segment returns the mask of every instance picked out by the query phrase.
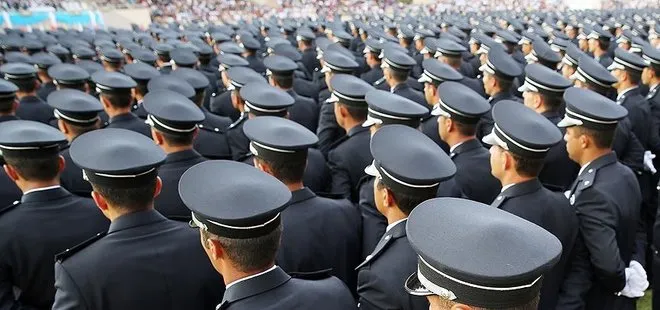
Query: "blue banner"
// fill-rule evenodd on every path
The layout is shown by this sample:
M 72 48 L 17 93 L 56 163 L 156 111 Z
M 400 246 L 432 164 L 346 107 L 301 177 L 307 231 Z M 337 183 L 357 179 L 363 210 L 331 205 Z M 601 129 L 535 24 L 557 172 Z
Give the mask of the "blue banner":
M 27 26 L 36 25 L 45 22 L 49 20 L 49 12 L 33 12 L 29 14 L 13 13 L 9 13 L 11 23 L 14 27 Z
M 91 25 L 92 22 L 90 12 L 84 11 L 77 14 L 66 12 L 56 12 L 55 15 L 56 22 L 59 24 L 76 25 L 80 24 L 85 25 Z

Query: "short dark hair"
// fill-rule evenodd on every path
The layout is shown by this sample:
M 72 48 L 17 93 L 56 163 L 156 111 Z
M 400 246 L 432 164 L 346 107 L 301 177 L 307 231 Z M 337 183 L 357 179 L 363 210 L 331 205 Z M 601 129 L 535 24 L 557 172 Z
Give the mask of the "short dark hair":
M 651 69 L 655 78 L 660 78 L 660 67 L 652 65 L 648 68 Z
M 614 138 L 616 129 L 615 128 L 604 130 L 597 130 L 589 128 L 582 126 L 575 127 L 580 135 L 586 135 L 592 138 L 596 147 L 603 149 L 606 148 L 611 148 Z
M 114 108 L 125 108 L 129 107 L 132 103 L 132 94 L 126 91 L 116 92 L 109 92 L 105 91 L 101 93 L 101 96 L 106 98 Z
M 609 49 L 610 41 L 607 39 L 598 39 L 597 42 L 598 45 L 601 50 L 603 50 L 607 51 Z
M 169 133 L 163 131 L 157 130 L 159 133 L 163 135 L 163 140 L 164 138 L 165 142 L 171 146 L 179 147 L 184 146 L 188 146 L 193 144 L 195 136 L 193 132 L 191 132 L 187 134 L 178 134 L 176 135 Z
M 168 55 L 158 55 L 158 60 L 163 61 L 161 62 L 166 62 L 166 63 L 171 61 L 171 57 Z
M 100 120 L 93 124 L 84 126 L 62 119 L 67 125 L 75 137 L 77 137 L 85 133 L 98 129 L 98 124 Z
M 193 96 L 192 100 L 197 106 L 202 106 L 202 105 L 204 102 L 205 97 L 206 93 L 206 89 L 199 89 L 201 90 L 196 90 L 195 93 L 194 98 Z
M 470 124 L 461 122 L 454 119 L 452 119 L 453 124 L 455 124 L 457 131 L 463 136 L 474 136 L 476 133 L 476 127 L 477 127 L 476 123 L 474 124 Z
M 459 54 L 459 56 L 447 55 L 442 55 L 445 56 L 447 60 L 447 64 L 452 67 L 459 66 L 462 64 L 462 58 Z
M 517 173 L 522 176 L 527 177 L 537 177 L 540 173 L 544 165 L 544 158 L 535 158 L 525 157 L 518 154 L 512 153 L 514 152 L 509 152 L 515 160 L 515 164 L 514 167 Z
M 560 109 L 563 105 L 563 99 L 562 95 L 553 95 L 549 94 L 539 93 L 543 101 L 543 105 L 551 111 L 554 112 L 560 110 Z
M 256 159 L 264 164 L 268 165 L 271 169 L 274 177 L 278 179 L 285 184 L 289 184 L 302 181 L 304 174 L 306 166 L 306 160 L 307 156 L 283 158 L 281 160 L 273 159 L 265 159 L 257 156 Z
M 398 82 L 406 82 L 410 74 L 410 71 L 408 70 L 399 70 L 391 69 L 390 67 L 391 74 L 394 80 Z
M 110 67 L 118 70 L 122 68 L 124 64 L 124 60 L 123 60 L 119 62 L 113 62 L 103 61 Z
M 388 187 L 383 183 L 381 179 L 378 179 L 377 186 L 376 184 L 378 190 L 387 189 L 392 195 L 394 200 L 397 204 L 398 207 L 404 214 L 409 215 L 416 206 L 427 200 L 434 198 L 437 191 L 437 185 L 434 190 L 429 190 L 429 196 L 417 195 L 412 195 L 405 193 L 397 192 Z
M 210 62 L 211 58 L 208 56 L 202 56 L 200 55 L 198 59 L 199 63 L 203 66 L 207 66 Z
M 277 75 L 272 75 L 273 80 L 282 88 L 287 89 L 289 89 L 293 87 L 293 76 L 291 75 L 287 76 Z
M 59 174 L 59 155 L 55 153 L 53 154 L 35 157 L 13 156 L 8 156 L 5 154 L 4 158 L 7 164 L 13 167 L 21 177 L 29 181 L 50 181 L 57 178 Z
M 337 102 L 334 104 L 339 104 L 345 108 L 350 116 L 354 119 L 357 120 L 367 120 L 368 110 L 366 107 L 364 108 L 355 107 L 341 103 L 342 102 Z
M 264 269 L 270 266 L 274 261 L 279 247 L 282 230 L 281 223 L 277 228 L 266 235 L 254 238 L 240 239 L 235 239 L 217 236 L 203 229 L 199 229 L 204 239 L 211 239 L 217 241 L 222 247 L 229 258 L 233 263 L 232 265 L 242 272 L 251 272 Z
M 37 84 L 35 79 L 29 78 L 31 79 L 11 80 L 19 89 L 19 91 L 24 92 L 32 92 L 36 90 Z
M 502 92 L 509 92 L 511 89 L 513 85 L 513 80 L 500 77 L 496 75 L 491 75 L 494 77 L 498 84 Z
M 148 93 L 147 83 L 137 83 L 137 85 L 135 88 L 136 92 L 141 95 L 144 96 Z
M 629 70 L 625 70 L 628 76 L 631 83 L 635 85 L 639 85 L 641 80 L 641 72 L 637 71 Z
M 8 113 L 12 112 L 14 103 L 16 99 L 16 97 L 12 97 L 10 98 L 6 98 L 0 99 L 0 113 Z
M 147 184 L 135 187 L 124 188 L 114 187 L 92 183 L 91 182 L 93 190 L 101 195 L 109 203 L 118 208 L 119 208 L 134 212 L 146 210 L 150 207 L 154 200 L 157 178 L 155 177 Z

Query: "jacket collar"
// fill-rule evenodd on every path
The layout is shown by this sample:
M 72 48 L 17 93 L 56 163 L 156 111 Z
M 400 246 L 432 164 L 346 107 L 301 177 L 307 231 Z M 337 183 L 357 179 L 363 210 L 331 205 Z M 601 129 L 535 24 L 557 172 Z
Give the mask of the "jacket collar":
M 22 196 L 21 201 L 23 204 L 27 203 L 42 202 L 51 201 L 67 197 L 73 195 L 65 189 L 61 187 L 57 187 L 51 189 L 34 191 Z
M 518 183 L 508 188 L 500 194 L 508 197 L 515 197 L 525 195 L 536 191 L 542 188 L 542 185 L 538 178 L 536 178 L 520 183 Z
M 30 95 L 28 96 L 22 97 L 20 100 L 21 103 L 30 102 L 44 102 L 41 99 L 36 96 Z
M 227 288 L 224 294 L 222 303 L 215 309 L 226 309 L 231 303 L 254 296 L 258 295 L 276 288 L 284 284 L 292 278 L 277 265 L 274 269 L 258 276 L 242 281 L 236 283 Z
M 132 120 L 137 118 L 133 113 L 129 112 L 130 113 L 126 113 L 118 115 L 109 119 L 109 123 L 111 123 L 121 121 L 127 121 Z
M 393 88 L 392 88 L 391 92 L 394 93 L 398 91 L 409 89 L 410 87 L 407 83 L 407 81 L 405 81 L 398 84 Z
M 549 120 L 556 125 L 563 117 L 560 112 L 556 111 L 545 111 L 547 112 L 542 112 L 541 115 L 545 117 Z
M 202 156 L 197 152 L 193 149 L 189 149 L 191 150 L 186 150 L 168 154 L 167 153 L 165 163 L 171 163 L 175 162 L 184 161 L 197 158 L 201 158 Z
M 147 225 L 158 222 L 164 221 L 168 220 L 154 209 L 150 209 L 148 210 L 135 212 L 123 215 L 113 221 L 112 222 L 108 230 L 108 234 L 119 231 L 140 226 Z
M 587 166 L 582 169 L 583 174 L 582 172 L 578 178 L 579 180 L 580 176 L 584 174 L 584 171 L 587 171 L 591 169 L 595 170 L 599 170 L 601 168 L 617 162 L 617 158 L 615 153 L 614 152 L 610 152 L 610 153 L 604 155 L 594 160 L 587 165 Z
M 504 100 L 511 97 L 511 95 L 509 92 L 503 91 L 504 92 L 500 92 L 490 97 L 488 100 L 491 103 L 495 103 L 501 100 Z
M 481 143 L 476 139 L 472 139 L 464 142 L 458 146 L 451 152 L 450 157 L 453 157 L 452 158 L 457 155 L 463 153 L 479 148 L 483 147 Z
M 292 205 L 316 197 L 316 194 L 306 187 L 303 188 L 292 192 L 292 197 L 289 202 L 288 205 Z
M 362 132 L 365 132 L 369 130 L 369 128 L 361 126 L 362 125 L 357 125 L 349 130 L 347 134 L 348 137 L 352 137 Z
M 295 89 L 291 88 L 285 91 L 287 92 L 287 93 L 295 99 L 297 99 L 298 95 L 294 90 Z
M 406 227 L 407 219 L 400 222 L 394 226 L 389 230 L 386 231 L 377 244 L 374 250 L 371 254 L 367 256 L 365 260 L 354 269 L 358 270 L 372 261 L 380 255 L 386 249 L 389 244 L 395 240 L 406 236 Z

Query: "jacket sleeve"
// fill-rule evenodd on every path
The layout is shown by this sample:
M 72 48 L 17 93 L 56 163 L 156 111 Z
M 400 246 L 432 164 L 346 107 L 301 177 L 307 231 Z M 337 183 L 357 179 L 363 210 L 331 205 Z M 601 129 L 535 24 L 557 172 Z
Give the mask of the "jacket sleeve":
M 331 177 L 331 181 L 330 192 L 334 194 L 339 194 L 346 198 L 351 198 L 351 189 L 350 173 L 343 157 L 335 152 L 328 153 L 328 165 L 330 169 Z
M 593 273 L 589 259 L 589 253 L 580 234 L 578 234 L 569 260 L 570 264 L 567 271 L 566 277 L 563 282 L 558 297 L 556 310 L 580 310 L 585 308 L 584 301 L 588 292 L 591 288 L 591 278 Z
M 341 129 L 337 123 L 334 113 L 334 103 L 319 102 L 320 108 L 319 119 L 317 130 L 317 135 L 319 139 L 318 144 L 318 148 L 323 154 L 327 156 L 332 145 L 337 139 L 339 135 Z
M 56 291 L 55 296 L 55 301 L 52 310 L 81 310 L 88 309 L 84 302 L 81 294 L 77 285 L 63 266 L 58 261 L 55 265 L 55 287 Z
M 603 193 L 591 188 L 581 193 L 576 202 L 576 207 L 581 235 L 585 245 L 589 253 L 590 261 L 593 266 L 594 276 L 602 285 L 613 293 L 618 292 L 623 289 L 626 283 L 625 276 L 625 272 L 626 264 L 622 261 L 616 238 L 616 231 L 615 206 L 605 199 Z
M 388 290 L 383 280 L 378 275 L 367 268 L 360 270 L 358 277 L 358 287 L 357 289 L 359 297 L 358 304 L 358 308 L 362 310 L 379 309 L 397 309 L 401 307 L 393 298 L 394 294 Z

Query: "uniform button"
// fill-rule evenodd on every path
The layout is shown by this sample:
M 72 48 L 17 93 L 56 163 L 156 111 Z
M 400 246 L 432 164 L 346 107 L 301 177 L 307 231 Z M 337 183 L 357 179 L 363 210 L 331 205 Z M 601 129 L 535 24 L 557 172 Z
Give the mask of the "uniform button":
M 18 203 L 21 201 L 16 200 L 18 201 L 14 201 L 13 204 L 14 205 L 20 204 Z
M 590 183 L 590 181 L 585 181 L 584 183 L 585 185 L 589 185 Z
M 588 172 L 589 173 L 593 173 L 593 169 L 589 169 Z
M 389 235 L 385 237 L 385 239 L 386 241 L 390 239 L 392 237 Z
M 498 196 L 497 199 L 498 200 L 502 200 L 502 196 Z
M 201 124 L 197 126 L 200 128 L 204 128 L 203 124 Z
M 221 131 L 217 128 L 214 129 L 215 132 L 218 132 Z
M 368 255 L 366 258 L 366 260 L 370 260 L 373 256 L 372 255 Z

